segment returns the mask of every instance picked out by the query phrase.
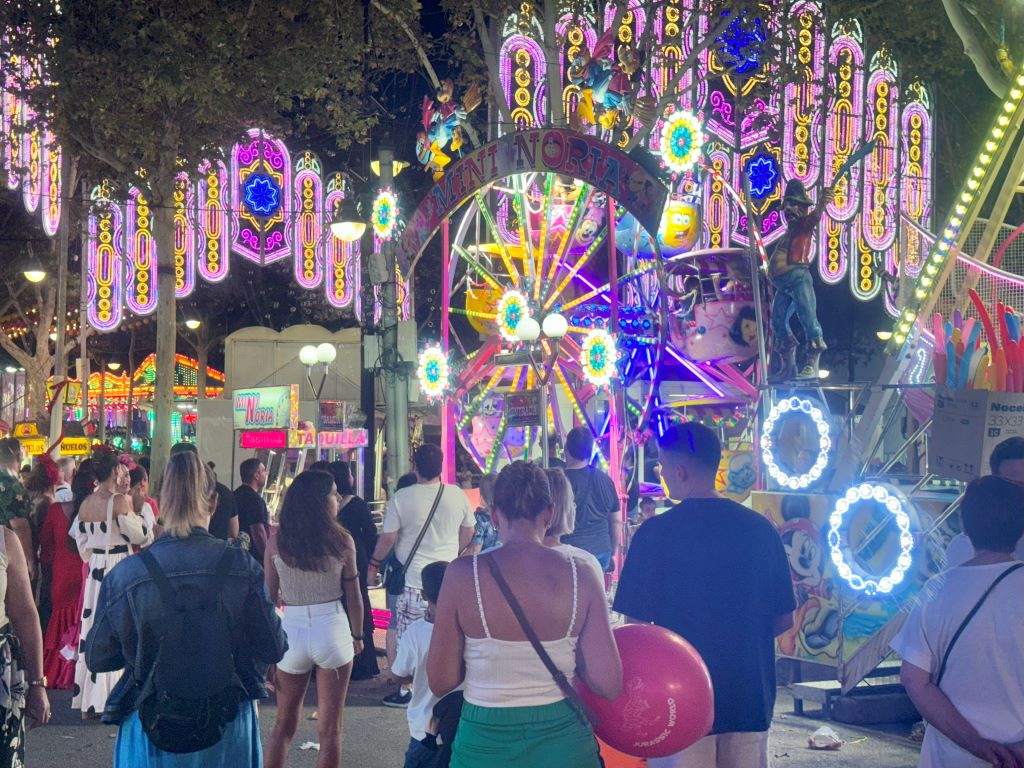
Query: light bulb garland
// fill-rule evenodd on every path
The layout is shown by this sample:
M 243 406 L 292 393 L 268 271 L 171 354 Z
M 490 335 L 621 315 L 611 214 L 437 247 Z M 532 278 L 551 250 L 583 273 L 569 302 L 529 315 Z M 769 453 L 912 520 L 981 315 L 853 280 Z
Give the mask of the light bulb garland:
M 793 396 L 780 401 L 772 407 L 764 424 L 760 443 L 762 460 L 771 478 L 784 487 L 793 490 L 804 489 L 819 479 L 828 464 L 831 445 L 829 426 L 821 410 L 810 401 Z M 789 413 L 804 414 L 812 420 L 818 434 L 818 452 L 811 468 L 802 474 L 792 475 L 781 468 L 778 447 L 777 427 L 781 427 L 780 420 Z
M 912 515 L 916 516 L 913 506 L 896 490 L 880 484 L 862 483 L 848 489 L 844 495 L 837 500 L 829 519 L 828 541 L 831 559 L 840 577 L 853 589 L 869 595 L 890 593 L 904 578 L 913 561 L 914 538 L 911 531 Z M 894 566 L 886 575 L 878 578 L 866 572 L 858 563 L 849 546 L 847 516 L 851 509 L 862 502 L 881 504 L 894 518 L 899 531 L 900 553 Z

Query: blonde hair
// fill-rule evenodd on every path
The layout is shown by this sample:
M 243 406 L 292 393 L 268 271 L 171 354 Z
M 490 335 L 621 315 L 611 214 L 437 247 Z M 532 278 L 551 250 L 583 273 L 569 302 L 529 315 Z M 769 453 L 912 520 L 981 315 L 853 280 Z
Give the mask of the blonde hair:
M 161 487 L 160 502 L 161 521 L 166 531 L 175 537 L 187 537 L 193 527 L 205 527 L 210 514 L 211 500 L 216 491 L 216 481 L 212 472 L 193 452 L 183 452 L 171 456 L 164 473 Z
M 549 527 L 545 533 L 545 537 L 566 535 L 572 533 L 575 527 L 575 519 L 576 515 L 574 493 L 566 475 L 561 468 L 549 468 L 544 471 L 547 475 L 551 491 L 551 499 L 554 512 Z
M 480 477 L 479 486 L 480 497 L 484 507 L 489 510 L 493 510 L 494 496 L 494 489 L 497 478 L 497 473 L 487 473 Z

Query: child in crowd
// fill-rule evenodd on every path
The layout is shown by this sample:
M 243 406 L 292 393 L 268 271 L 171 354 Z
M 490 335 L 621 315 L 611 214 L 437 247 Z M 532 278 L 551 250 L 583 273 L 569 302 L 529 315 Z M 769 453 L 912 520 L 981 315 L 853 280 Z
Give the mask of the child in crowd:
M 399 641 L 395 661 L 391 669 L 391 675 L 402 685 L 412 684 L 412 696 L 407 709 L 407 718 L 411 737 L 405 756 L 404 768 L 427 768 L 432 765 L 436 756 L 436 746 L 423 744 L 425 738 L 432 743 L 435 739 L 427 735 L 434 705 L 439 700 L 431 693 L 426 672 L 426 661 L 433 631 L 434 613 L 447 566 L 447 562 L 435 562 L 425 566 L 421 574 L 423 595 L 427 605 L 426 615 L 410 625 Z

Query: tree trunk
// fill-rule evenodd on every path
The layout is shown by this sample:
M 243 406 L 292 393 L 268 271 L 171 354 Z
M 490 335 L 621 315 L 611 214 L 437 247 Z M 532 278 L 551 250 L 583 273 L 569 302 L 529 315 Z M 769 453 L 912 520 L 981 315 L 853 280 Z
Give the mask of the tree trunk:
M 29 419 L 40 424 L 44 431 L 48 428 L 46 382 L 52 366 L 52 358 L 46 357 L 45 359 L 33 358 L 30 363 L 24 364 L 26 385 L 26 408 Z
M 171 417 L 174 410 L 173 393 L 177 326 L 175 289 L 173 208 L 162 200 L 153 200 L 152 204 L 155 241 L 158 255 L 158 279 L 156 343 L 156 382 L 154 400 L 154 426 L 151 453 L 151 477 L 153 482 L 159 484 L 168 459 L 171 445 Z M 159 183 L 154 178 L 154 187 Z

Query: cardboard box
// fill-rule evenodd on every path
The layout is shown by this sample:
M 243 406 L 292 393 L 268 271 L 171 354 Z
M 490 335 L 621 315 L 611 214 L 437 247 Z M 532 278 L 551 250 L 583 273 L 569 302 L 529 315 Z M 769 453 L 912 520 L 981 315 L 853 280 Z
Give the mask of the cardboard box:
M 988 458 L 995 446 L 1008 438 L 1024 436 L 1024 394 L 995 392 L 980 390 L 952 390 L 941 387 L 936 390 L 934 415 L 929 446 L 929 470 L 940 477 L 967 480 L 990 473 Z

